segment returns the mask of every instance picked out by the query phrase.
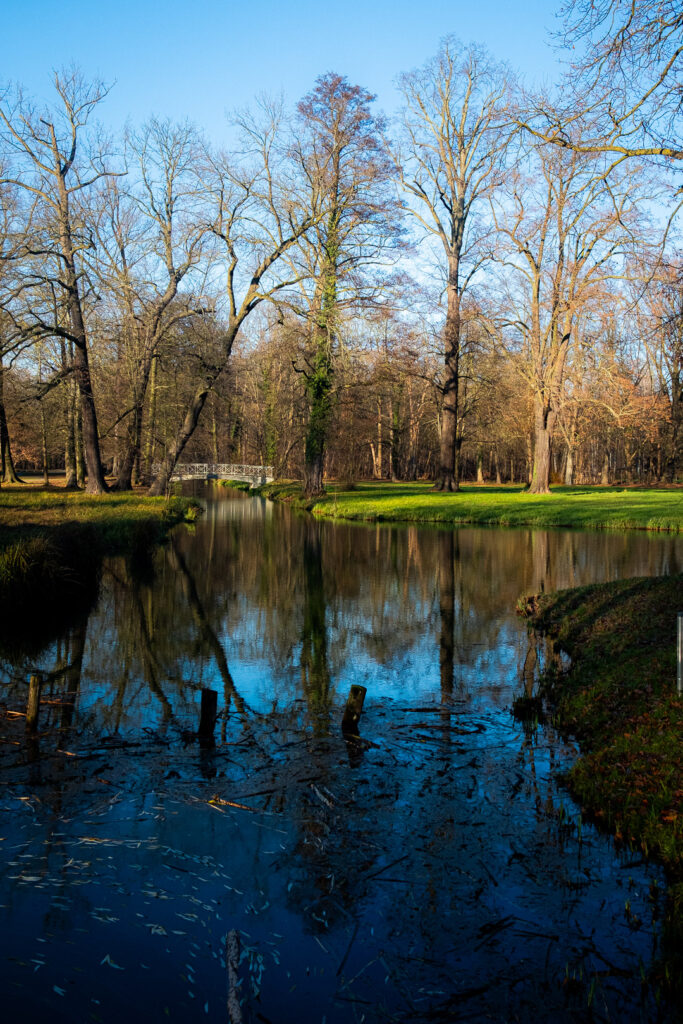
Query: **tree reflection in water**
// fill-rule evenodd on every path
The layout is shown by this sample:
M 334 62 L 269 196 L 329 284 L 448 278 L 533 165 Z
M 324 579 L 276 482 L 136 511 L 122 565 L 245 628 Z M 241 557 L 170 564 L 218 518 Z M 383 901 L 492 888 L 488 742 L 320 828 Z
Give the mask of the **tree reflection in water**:
M 682 542 L 677 538 L 489 530 L 333 525 L 219 491 L 193 532 L 182 529 L 148 563 L 107 562 L 98 608 L 40 653 L 8 651 L 0 664 L 8 708 L 25 704 L 27 671 L 48 676 L 33 762 L 20 725 L 4 722 L 0 916 L 4 938 L 2 954 L 17 983 L 6 991 L 6 1014 L 60 1020 L 117 1019 L 131 1002 L 152 1019 L 202 1020 L 223 1017 L 226 978 L 220 960 L 227 931 L 240 931 L 245 1014 L 278 1021 L 502 1019 L 576 1021 L 590 1008 L 596 1019 L 656 1020 L 652 991 L 641 992 L 640 963 L 649 964 L 658 933 L 647 891 L 657 869 L 625 862 L 595 830 L 579 826 L 579 812 L 554 780 L 575 754 L 542 720 L 527 728 L 510 714 L 515 696 L 535 697 L 536 662 L 548 659 L 513 611 L 520 594 L 607 578 L 680 570 Z M 361 727 L 363 757 L 352 756 L 339 725 L 351 683 L 368 687 Z M 197 730 L 202 686 L 220 694 L 220 734 L 212 750 L 181 739 Z M 624 900 L 642 923 L 636 931 L 624 918 Z

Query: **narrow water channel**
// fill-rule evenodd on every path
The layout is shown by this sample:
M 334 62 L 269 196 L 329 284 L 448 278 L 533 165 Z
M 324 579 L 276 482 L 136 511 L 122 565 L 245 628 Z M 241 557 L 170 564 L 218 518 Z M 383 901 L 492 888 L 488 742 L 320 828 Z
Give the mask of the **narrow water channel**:
M 20 651 L 3 637 L 0 698 L 9 710 L 25 705 L 28 674 L 45 673 L 39 737 L 27 743 L 20 718 L 4 720 L 0 759 L 0 962 L 4 1021 L 228 1021 L 228 995 L 238 998 L 244 1022 L 517 1021 L 669 1021 L 676 1017 L 643 982 L 660 956 L 661 872 L 587 825 L 557 778 L 576 756 L 575 746 L 542 723 L 518 723 L 510 712 L 515 697 L 531 690 L 548 653 L 514 613 L 520 595 L 601 580 L 683 571 L 683 539 L 662 535 L 367 526 L 323 523 L 268 503 L 215 488 L 207 491 L 206 515 L 192 528 L 181 527 L 153 557 L 104 564 L 98 606 L 43 651 Z M 351 684 L 368 688 L 358 738 L 344 738 L 340 719 Z M 214 744 L 196 740 L 202 689 L 219 692 Z M 226 939 L 238 955 L 226 965 Z

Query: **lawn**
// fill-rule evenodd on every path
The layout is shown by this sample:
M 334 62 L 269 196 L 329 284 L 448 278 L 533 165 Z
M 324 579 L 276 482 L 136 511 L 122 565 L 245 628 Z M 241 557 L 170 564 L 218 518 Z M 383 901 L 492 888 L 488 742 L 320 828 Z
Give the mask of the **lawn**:
M 368 521 L 399 521 L 508 526 L 560 527 L 583 529 L 636 529 L 681 532 L 683 528 L 683 488 L 554 487 L 549 495 L 530 495 L 521 485 L 485 486 L 466 485 L 456 494 L 435 492 L 430 483 L 359 483 L 346 490 L 340 484 L 331 484 L 326 495 L 317 501 L 304 503 L 299 484 L 277 481 L 260 489 L 260 493 L 275 500 L 289 501 L 307 508 L 316 516 Z

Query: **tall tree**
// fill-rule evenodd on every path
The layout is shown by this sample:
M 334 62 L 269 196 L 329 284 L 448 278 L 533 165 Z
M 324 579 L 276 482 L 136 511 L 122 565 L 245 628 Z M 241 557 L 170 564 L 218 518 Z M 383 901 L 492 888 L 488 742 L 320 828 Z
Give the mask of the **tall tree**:
M 201 222 L 201 209 L 196 172 L 200 151 L 198 135 L 191 125 L 175 125 L 152 118 L 139 132 L 129 132 L 128 145 L 138 181 L 124 192 L 117 179 L 106 179 L 96 201 L 94 216 L 98 247 L 90 262 L 94 273 L 117 307 L 111 311 L 118 321 L 123 350 L 121 369 L 128 385 L 122 418 L 126 428 L 119 460 L 115 489 L 130 489 L 134 467 L 140 463 L 144 408 L 151 372 L 160 343 L 176 323 L 197 313 L 193 296 L 179 294 L 180 286 L 200 262 L 206 227 Z
M 566 366 L 578 319 L 605 281 L 624 274 L 619 259 L 629 253 L 637 242 L 634 227 L 638 219 L 637 173 L 635 168 L 607 187 L 604 160 L 544 145 L 533 150 L 526 174 L 518 168 L 509 174 L 506 201 L 493 207 L 495 223 L 508 248 L 507 265 L 510 271 L 505 280 L 511 312 L 507 322 L 522 340 L 521 358 L 516 362 L 528 385 L 534 404 L 534 445 L 531 493 L 549 493 L 552 437 L 563 396 Z
M 27 237 L 30 226 L 30 213 L 21 210 L 16 189 L 5 184 L 0 187 L 0 484 L 18 482 L 11 451 L 4 396 L 4 372 L 3 357 L 14 351 L 23 340 L 23 332 L 17 328 L 5 310 L 7 306 L 11 306 L 21 286 L 18 277 L 18 266 L 25 253 Z M 0 164 L 0 179 L 5 170 Z
M 653 275 L 649 272 L 650 285 L 641 300 L 641 335 L 648 357 L 655 390 L 665 398 L 669 413 L 667 457 L 669 479 L 673 481 L 683 473 L 683 260 L 679 257 L 660 263 Z
M 401 77 L 400 84 L 405 100 L 403 115 L 403 143 L 398 158 L 402 184 L 411 200 L 410 211 L 421 226 L 436 241 L 442 252 L 446 300 L 441 421 L 440 462 L 435 488 L 452 492 L 459 488 L 456 461 L 461 342 L 461 308 L 465 292 L 487 255 L 480 236 L 485 232 L 477 218 L 478 209 L 485 212 L 485 200 L 500 183 L 506 137 L 501 125 L 507 89 L 506 71 L 478 47 L 465 47 L 451 36 L 443 41 L 437 55 L 422 68 Z
M 393 173 L 383 138 L 384 121 L 371 110 L 375 96 L 336 73 L 321 75 L 312 91 L 297 104 L 303 139 L 301 149 L 302 161 L 312 180 L 317 180 L 326 214 L 304 240 L 304 255 L 312 283 L 308 315 L 310 323 L 310 349 L 306 356 L 305 382 L 309 406 L 309 419 L 305 445 L 304 493 L 310 497 L 323 492 L 324 460 L 331 420 L 335 353 L 343 310 L 368 298 L 373 287 L 363 275 L 373 261 L 379 261 L 396 238 L 395 209 L 388 186 Z
M 74 345 L 73 372 L 78 384 L 82 414 L 88 492 L 101 493 L 107 490 L 100 451 L 97 416 L 89 362 L 89 340 L 84 311 L 82 254 L 91 244 L 88 226 L 80 217 L 80 195 L 100 179 L 112 173 L 107 166 L 105 152 L 97 146 L 83 156 L 81 142 L 94 110 L 108 93 L 100 83 L 87 83 L 78 72 L 55 75 L 54 84 L 58 99 L 53 107 L 38 111 L 19 94 L 14 104 L 0 103 L 0 115 L 5 143 L 13 153 L 16 166 L 5 180 L 31 194 L 39 207 L 41 233 L 36 242 L 42 258 L 25 280 L 25 294 L 28 299 L 27 314 L 35 329 L 68 338 Z M 42 312 L 43 303 L 36 301 L 36 293 L 47 285 L 65 316 L 50 322 Z M 51 262 L 59 268 L 46 279 Z
M 216 271 L 222 266 L 224 294 L 216 309 L 217 343 L 205 357 L 197 353 L 201 366 L 197 381 L 159 470 L 150 487 L 150 494 L 164 494 L 177 461 L 197 426 L 208 395 L 226 368 L 236 339 L 247 318 L 262 302 L 273 301 L 301 281 L 302 273 L 283 260 L 297 242 L 318 223 L 323 214 L 318 182 L 304 174 L 291 136 L 287 133 L 282 110 L 266 104 L 258 118 L 246 115 L 240 119 L 242 150 L 239 161 L 223 153 L 207 153 L 201 171 L 201 181 L 207 201 L 207 230 L 213 239 Z

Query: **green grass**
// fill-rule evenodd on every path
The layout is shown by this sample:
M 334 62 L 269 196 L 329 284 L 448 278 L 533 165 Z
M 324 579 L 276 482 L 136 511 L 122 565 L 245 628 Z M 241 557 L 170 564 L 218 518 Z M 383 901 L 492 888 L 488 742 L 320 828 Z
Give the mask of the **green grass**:
M 683 489 L 661 489 L 582 487 L 554 487 L 551 494 L 539 496 L 526 493 L 521 486 L 465 486 L 456 494 L 436 493 L 429 483 L 356 483 L 353 490 L 343 490 L 339 485 L 331 485 L 326 495 L 317 501 L 307 502 L 302 498 L 300 485 L 290 481 L 277 481 L 259 489 L 259 493 L 274 500 L 286 501 L 307 509 L 317 516 L 366 521 L 392 521 L 509 526 L 559 527 L 583 529 L 636 529 L 681 532 L 683 528 Z
M 231 480 L 225 480 L 223 479 L 218 481 L 219 486 L 236 490 L 247 493 L 251 491 L 251 483 L 247 481 Z
M 0 488 L 0 615 L 7 624 L 10 620 L 19 628 L 36 622 L 36 616 L 42 619 L 53 618 L 52 614 L 94 592 L 100 559 L 107 555 L 124 555 L 135 558 L 163 539 L 170 528 L 183 520 L 192 521 L 197 513 L 196 503 L 187 498 L 153 498 L 130 492 L 93 496 L 56 488 L 17 485 Z
M 590 817 L 611 831 L 618 840 L 662 861 L 671 881 L 666 933 L 676 956 L 677 983 L 683 984 L 683 829 L 683 700 L 676 691 L 676 655 L 677 611 L 683 611 L 683 576 L 628 580 L 542 595 L 528 603 L 532 625 L 550 636 L 573 659 L 567 674 L 547 673 L 542 685 L 554 704 L 556 722 L 562 730 L 578 736 L 582 754 L 567 776 L 569 787 Z
M 60 488 L 45 489 L 27 485 L 5 486 L 0 489 L 0 543 L 5 542 L 16 532 L 27 533 L 56 527 L 68 522 L 90 523 L 106 534 L 116 535 L 117 531 L 125 531 L 131 524 L 143 522 L 156 522 L 162 525 L 183 520 L 194 504 L 190 499 L 176 497 L 168 501 L 164 498 L 151 498 L 135 492 L 112 493 L 98 496 L 88 495 L 82 492 L 70 492 Z

